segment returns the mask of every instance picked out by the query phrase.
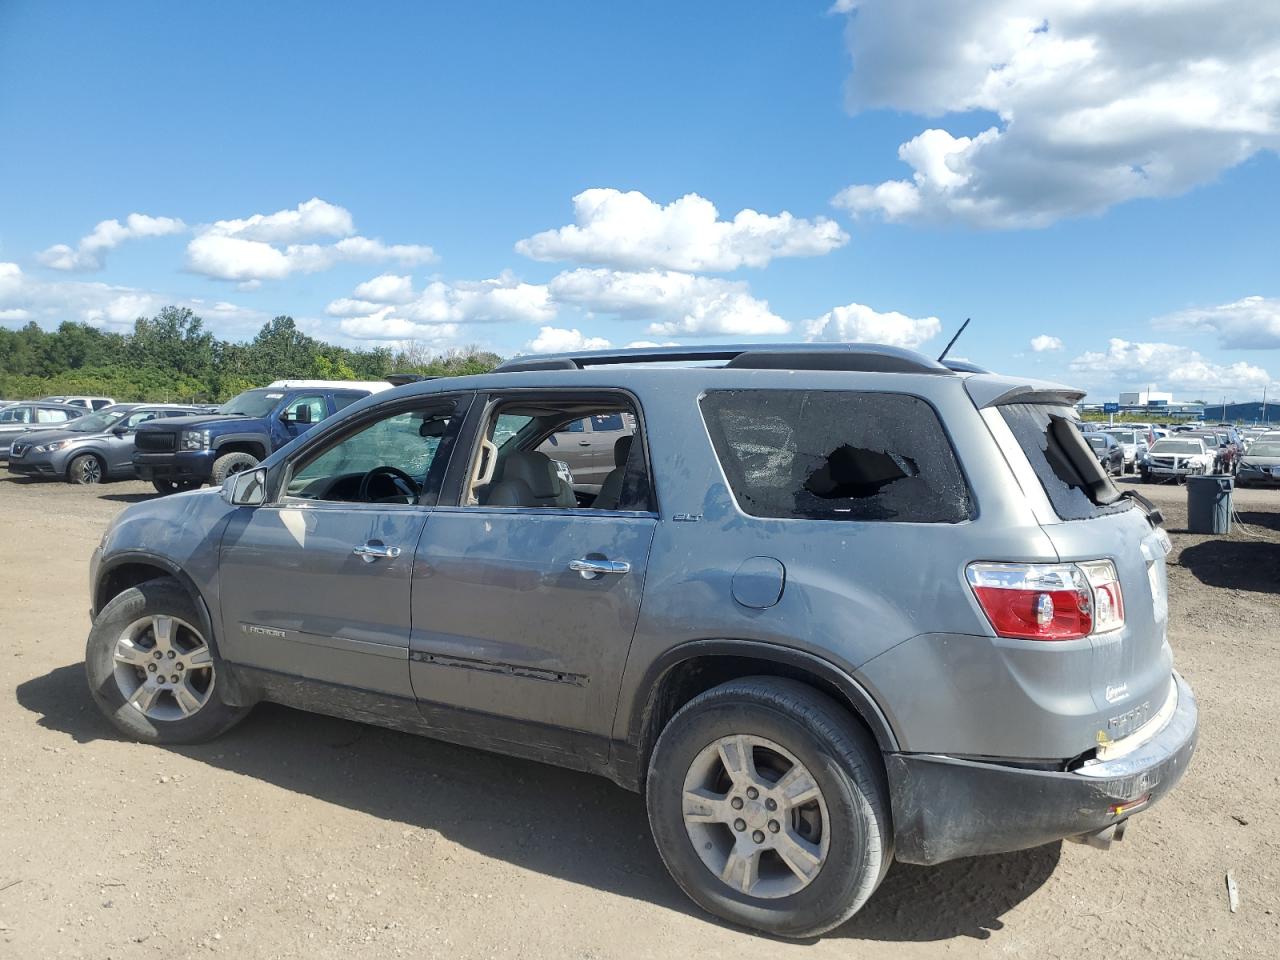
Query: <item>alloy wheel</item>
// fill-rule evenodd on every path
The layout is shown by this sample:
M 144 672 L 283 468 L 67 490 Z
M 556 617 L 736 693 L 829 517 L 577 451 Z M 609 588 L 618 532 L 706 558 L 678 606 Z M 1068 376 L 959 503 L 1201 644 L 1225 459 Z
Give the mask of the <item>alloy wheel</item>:
M 209 702 L 214 682 L 214 663 L 210 648 L 197 630 L 185 621 L 169 616 L 155 615 L 142 618 L 130 624 L 117 639 L 113 653 L 115 681 L 127 703 L 151 720 L 174 721 L 191 717 Z
M 694 850 L 707 868 L 733 891 L 770 900 L 793 895 L 811 884 L 825 864 L 830 844 L 830 821 L 825 800 L 816 779 L 795 756 L 779 744 L 758 736 L 737 735 L 720 738 L 703 749 L 694 759 L 685 778 L 682 809 L 685 827 Z

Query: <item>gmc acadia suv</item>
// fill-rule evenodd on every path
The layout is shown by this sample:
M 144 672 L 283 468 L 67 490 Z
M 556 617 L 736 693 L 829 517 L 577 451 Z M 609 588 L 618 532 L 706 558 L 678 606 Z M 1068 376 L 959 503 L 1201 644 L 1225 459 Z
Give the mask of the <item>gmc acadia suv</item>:
M 265 699 L 602 774 L 645 795 L 654 840 L 675 881 L 702 907 L 728 920 L 788 937 L 814 936 L 846 920 L 872 895 L 893 858 L 918 865 L 1078 838 L 1103 847 L 1182 778 L 1197 742 L 1197 704 L 1170 661 L 1165 563 L 1169 543 L 1158 514 L 1139 495 L 1117 491 L 1074 424 L 1079 392 L 1058 385 L 955 370 L 907 351 L 867 345 L 805 345 L 602 352 L 514 360 L 490 374 L 417 383 L 360 400 L 221 487 L 130 506 L 107 530 L 91 562 L 93 624 L 85 658 L 93 698 L 119 729 L 142 741 L 185 744 L 218 736 Z M 597 483 L 568 478 L 543 446 L 575 422 L 618 414 L 632 431 L 614 441 L 610 467 Z

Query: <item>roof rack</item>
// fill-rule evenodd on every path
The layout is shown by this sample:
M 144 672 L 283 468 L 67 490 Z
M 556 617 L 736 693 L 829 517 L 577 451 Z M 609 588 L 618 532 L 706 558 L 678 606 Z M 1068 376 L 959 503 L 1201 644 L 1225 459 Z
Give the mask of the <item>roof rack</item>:
M 720 362 L 726 367 L 742 369 L 778 369 L 921 373 L 939 375 L 954 375 L 947 366 L 913 351 L 887 345 L 862 343 L 783 343 L 768 344 L 721 345 L 693 348 L 683 346 L 591 351 L 532 357 L 517 357 L 502 364 L 493 372 L 523 372 L 582 369 L 592 366 L 627 364 L 701 362 Z

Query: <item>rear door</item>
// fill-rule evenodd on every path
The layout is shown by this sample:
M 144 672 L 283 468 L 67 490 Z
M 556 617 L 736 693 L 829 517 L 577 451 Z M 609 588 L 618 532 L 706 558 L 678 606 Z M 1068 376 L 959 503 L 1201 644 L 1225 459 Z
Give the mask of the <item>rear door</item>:
M 435 510 L 419 544 L 413 593 L 412 683 L 424 715 L 438 728 L 458 724 L 512 736 L 530 722 L 543 725 L 547 749 L 573 741 L 584 755 L 605 756 L 622 671 L 638 617 L 650 547 L 658 517 L 649 510 L 611 511 L 577 508 L 440 505 Z M 481 434 L 487 435 L 505 397 L 496 394 L 488 404 L 475 403 L 468 464 Z M 613 573 L 595 573 L 574 569 L 583 562 L 613 565 Z M 463 500 L 460 488 L 449 493 L 452 504 Z

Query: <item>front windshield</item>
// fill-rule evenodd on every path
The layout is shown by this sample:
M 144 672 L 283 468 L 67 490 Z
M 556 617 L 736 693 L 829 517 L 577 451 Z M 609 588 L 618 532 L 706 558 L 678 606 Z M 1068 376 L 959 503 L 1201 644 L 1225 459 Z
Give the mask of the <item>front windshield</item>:
M 257 389 L 247 391 L 226 402 L 217 409 L 217 413 L 224 415 L 236 415 L 255 418 L 267 416 L 286 394 L 277 390 Z
M 1256 442 L 1247 453 L 1252 457 L 1280 457 L 1280 442 Z
M 72 431 L 92 433 L 106 431 L 114 424 L 128 414 L 129 408 L 109 407 L 95 413 L 76 419 L 67 429 Z
M 1186 441 L 1164 440 L 1156 443 L 1151 449 L 1151 454 L 1199 454 L 1203 452 L 1200 443 L 1195 441 Z

